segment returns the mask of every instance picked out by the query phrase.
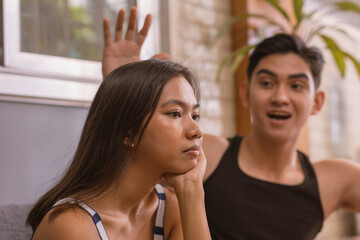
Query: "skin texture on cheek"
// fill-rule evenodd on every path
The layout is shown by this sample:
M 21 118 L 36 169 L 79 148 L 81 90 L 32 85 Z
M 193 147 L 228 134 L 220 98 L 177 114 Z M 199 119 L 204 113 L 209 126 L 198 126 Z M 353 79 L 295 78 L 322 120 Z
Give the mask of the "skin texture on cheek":
M 197 158 L 185 153 L 185 150 L 196 144 L 194 139 L 188 137 L 188 132 L 192 130 L 197 125 L 192 118 L 198 105 L 192 88 L 185 78 L 181 77 L 175 77 L 166 84 L 159 100 L 157 107 L 144 132 L 138 150 L 139 159 L 146 159 L 148 166 L 155 171 L 161 171 L 165 173 L 183 173 L 188 171 L 196 165 Z
M 270 55 L 262 59 L 256 67 L 252 76 L 247 93 L 242 95 L 247 96 L 246 103 L 249 106 L 252 119 L 253 129 L 256 132 L 262 132 L 263 134 L 285 138 L 292 136 L 297 136 L 313 110 L 315 99 L 315 91 L 314 82 L 309 67 L 302 58 L 292 53 L 287 54 L 276 54 Z M 268 117 L 271 112 L 276 112 L 285 114 L 290 117 L 286 119 L 279 119 Z

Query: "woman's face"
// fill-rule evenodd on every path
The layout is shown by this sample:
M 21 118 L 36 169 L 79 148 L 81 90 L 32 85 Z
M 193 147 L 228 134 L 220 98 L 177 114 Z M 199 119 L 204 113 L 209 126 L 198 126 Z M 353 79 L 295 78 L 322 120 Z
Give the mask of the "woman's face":
M 151 168 L 157 169 L 165 173 L 183 173 L 189 171 L 196 165 L 202 140 L 202 133 L 199 126 L 199 106 L 191 86 L 183 76 L 178 76 L 169 80 L 163 89 L 156 109 L 152 117 L 144 131 L 142 138 L 137 149 L 135 158 L 140 159 Z

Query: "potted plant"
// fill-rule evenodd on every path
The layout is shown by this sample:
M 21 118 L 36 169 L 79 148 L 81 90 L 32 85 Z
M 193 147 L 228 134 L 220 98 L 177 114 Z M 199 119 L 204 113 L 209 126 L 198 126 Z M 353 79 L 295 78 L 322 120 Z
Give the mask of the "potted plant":
M 252 18 L 261 19 L 266 22 L 263 28 L 258 28 L 254 31 L 257 36 L 258 42 L 268 36 L 264 35 L 264 28 L 268 28 L 272 28 L 272 34 L 280 33 L 283 32 L 291 34 L 296 34 L 303 38 L 307 42 L 315 38 L 319 38 L 323 41 L 330 52 L 342 77 L 345 75 L 346 69 L 346 59 L 349 59 L 354 65 L 360 77 L 360 64 L 352 54 L 343 50 L 336 41 L 330 36 L 326 34 L 326 30 L 331 29 L 351 38 L 348 33 L 341 29 L 337 26 L 329 24 L 323 24 L 318 22 L 319 17 L 325 13 L 341 13 L 352 12 L 360 15 L 360 6 L 350 1 L 340 1 L 331 5 L 331 9 L 324 10 L 320 9 L 314 10 L 310 12 L 305 12 L 303 0 L 293 0 L 292 3 L 293 6 L 292 13 L 288 12 L 279 4 L 278 0 L 264 0 L 272 8 L 276 11 L 279 12 L 284 21 L 279 21 L 264 15 L 248 13 L 234 16 L 224 23 L 214 39 L 219 39 L 232 25 L 234 23 L 241 20 Z M 232 73 L 234 73 L 244 58 L 257 44 L 257 43 L 242 46 L 234 51 L 220 62 L 217 73 L 218 78 L 223 68 L 227 64 L 231 64 L 230 68 Z M 288 16 L 295 15 L 295 21 Z

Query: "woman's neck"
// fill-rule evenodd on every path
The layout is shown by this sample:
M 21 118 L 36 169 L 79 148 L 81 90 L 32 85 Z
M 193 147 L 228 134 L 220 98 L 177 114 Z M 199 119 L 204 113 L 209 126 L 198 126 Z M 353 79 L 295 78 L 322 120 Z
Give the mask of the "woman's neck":
M 130 165 L 126 169 L 124 173 L 109 186 L 105 192 L 98 197 L 99 201 L 94 201 L 94 208 L 100 209 L 98 211 L 109 214 L 119 213 L 120 214 L 124 214 L 129 216 L 137 216 L 141 215 L 141 212 L 149 208 L 147 207 L 157 202 L 157 197 L 153 187 L 161 180 L 163 174 L 152 171 L 145 164 L 140 164 L 136 161 L 132 161 Z

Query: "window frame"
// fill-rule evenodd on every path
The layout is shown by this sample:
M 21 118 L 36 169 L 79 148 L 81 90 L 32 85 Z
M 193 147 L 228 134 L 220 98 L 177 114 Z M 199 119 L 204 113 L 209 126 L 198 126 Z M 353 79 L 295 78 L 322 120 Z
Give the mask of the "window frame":
M 101 62 L 46 55 L 26 52 L 22 52 L 20 48 L 20 0 L 0 0 L 1 6 L 1 25 L 0 30 L 2 34 L 0 54 L 1 55 L 0 78 L 0 100 L 11 101 L 48 103 L 53 104 L 83 106 L 89 106 L 102 80 L 101 69 Z M 162 51 L 161 46 L 160 22 L 157 15 L 156 9 L 159 9 L 160 0 L 154 1 L 150 4 L 147 0 L 137 0 L 136 4 L 138 8 L 138 21 L 141 28 L 147 12 L 153 13 L 153 23 L 143 47 L 141 57 L 143 59 L 149 58 L 151 54 Z M 44 69 L 48 70 L 46 72 L 42 71 Z

